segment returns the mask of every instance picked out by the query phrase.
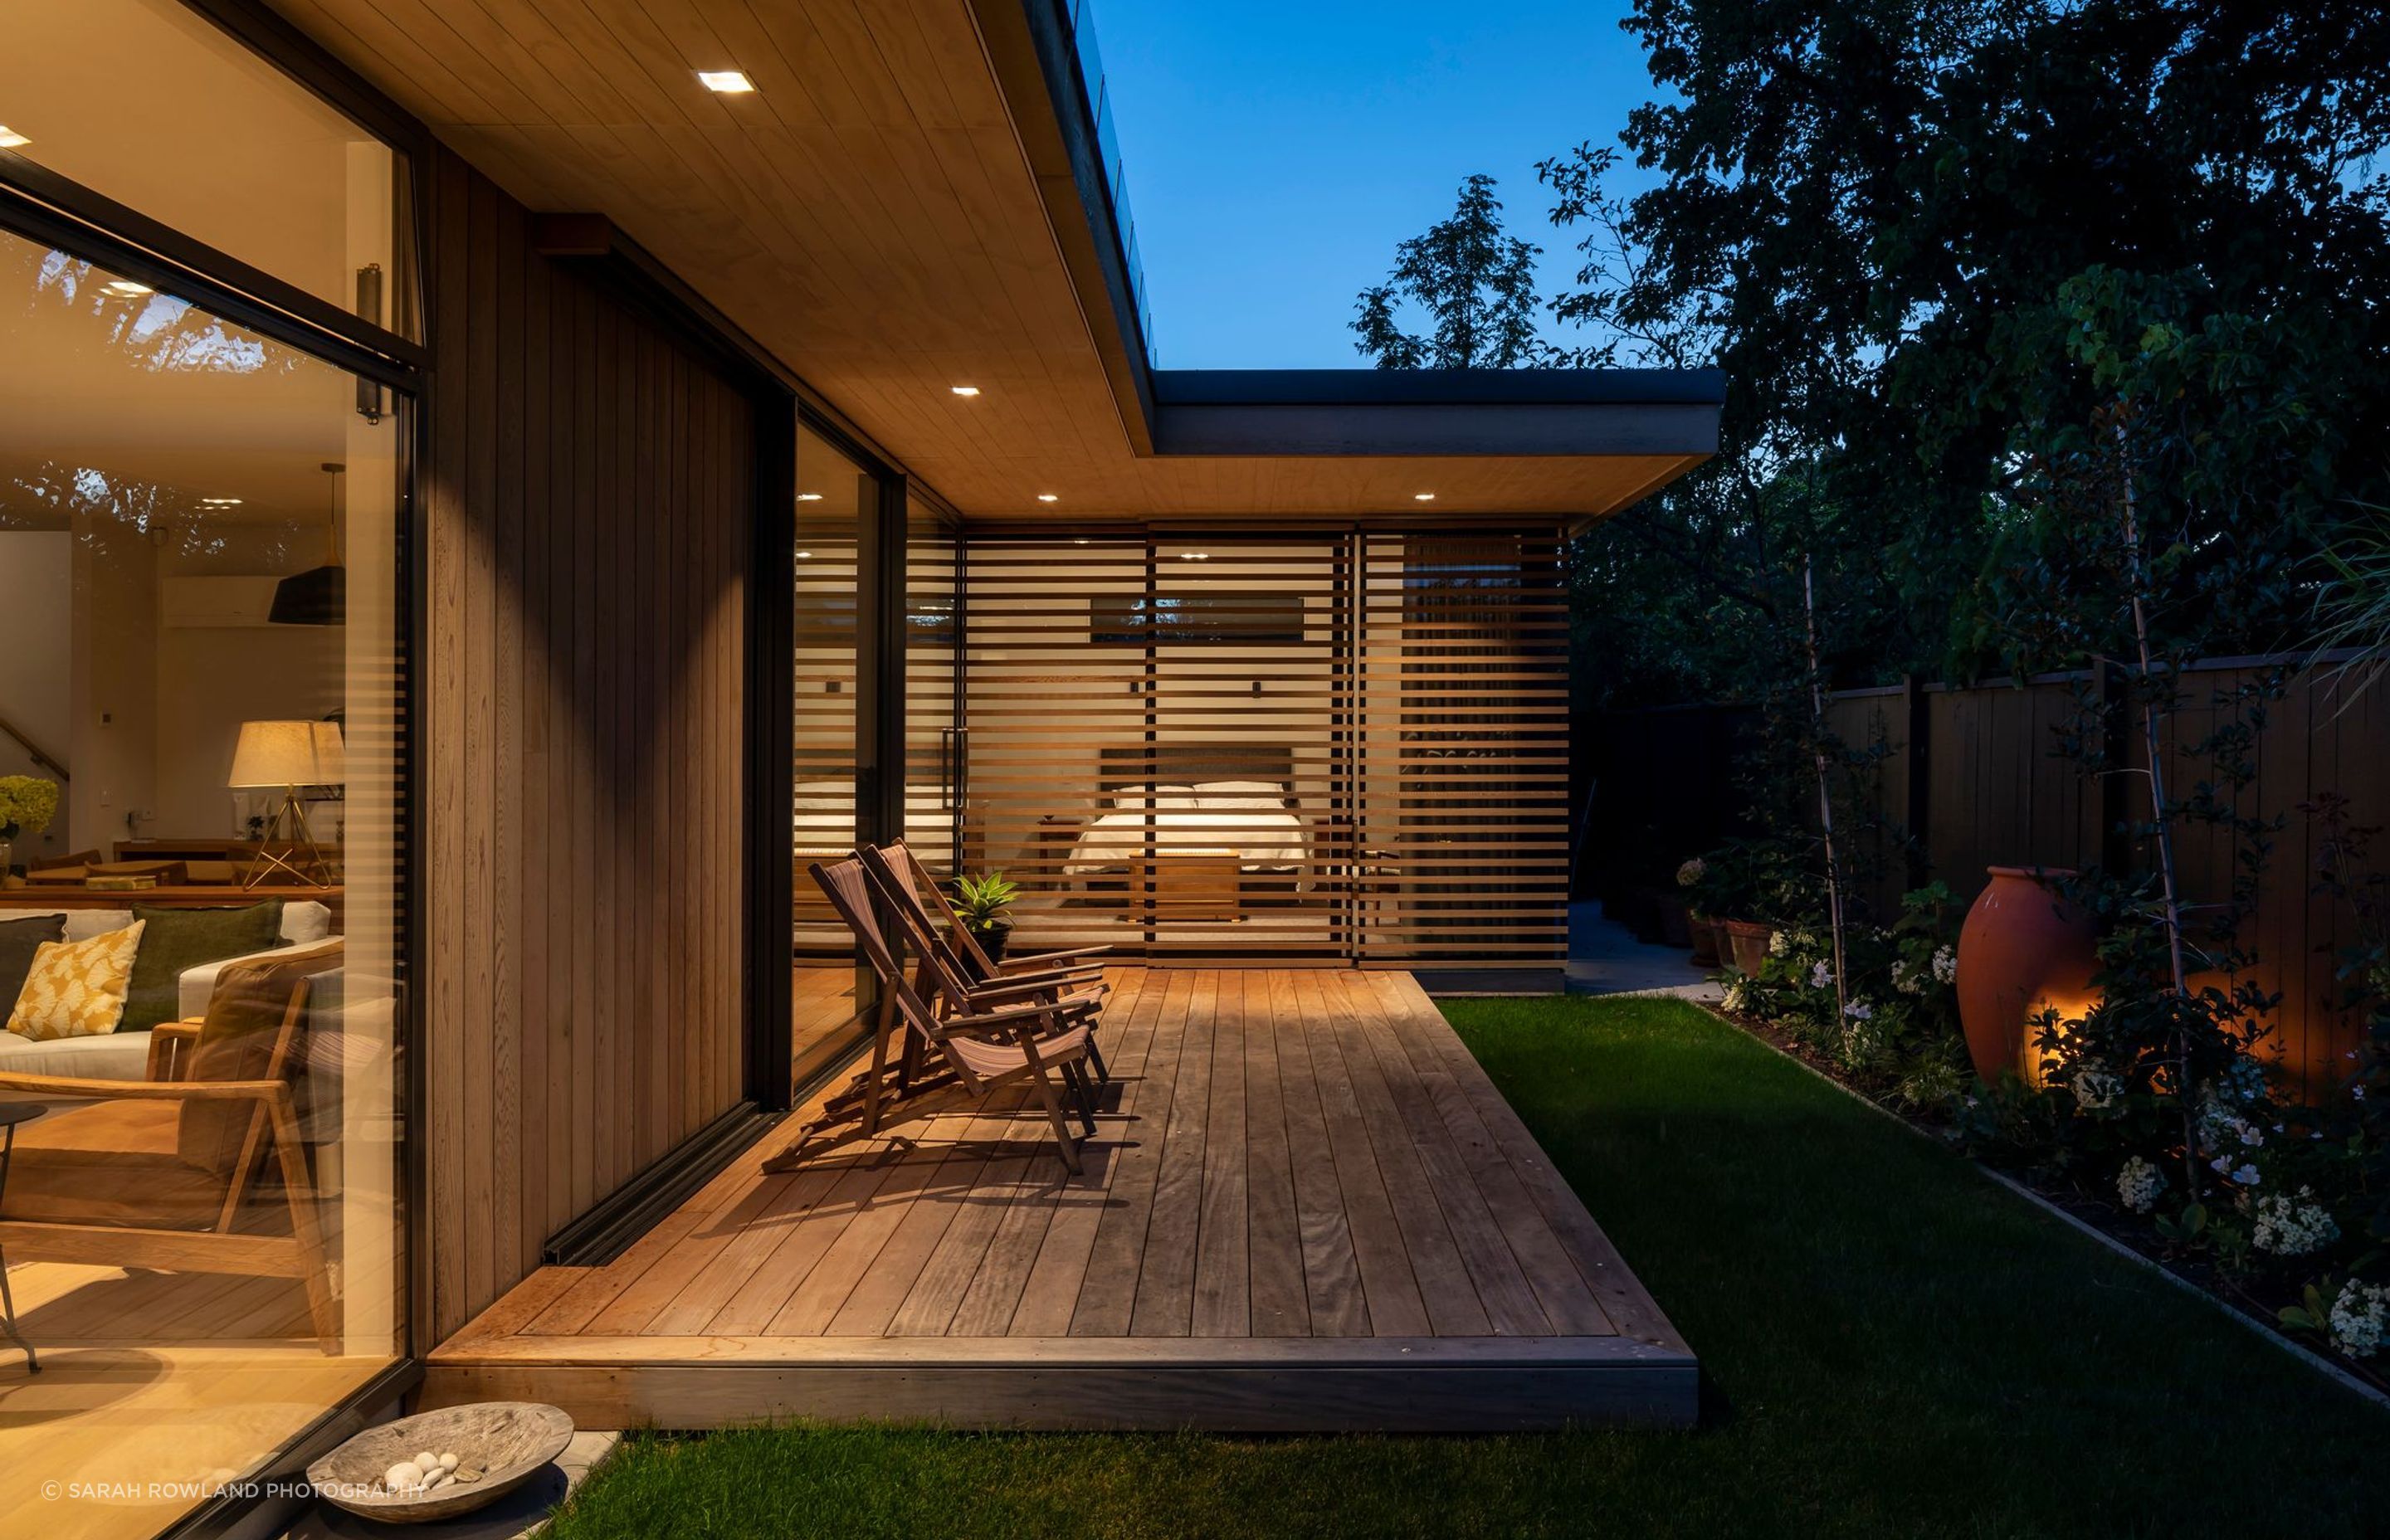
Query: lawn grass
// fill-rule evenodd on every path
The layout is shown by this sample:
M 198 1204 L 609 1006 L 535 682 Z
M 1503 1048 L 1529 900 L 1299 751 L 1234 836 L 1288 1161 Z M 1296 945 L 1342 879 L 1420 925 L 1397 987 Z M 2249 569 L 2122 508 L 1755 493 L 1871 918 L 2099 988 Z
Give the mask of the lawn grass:
M 2390 1418 L 2200 1303 L 2061 1226 L 1734 1029 L 1675 1000 L 1453 1001 L 1446 1013 L 1703 1359 L 1708 1405 L 1701 1431 L 1452 1438 L 972 1435 L 921 1430 L 786 1428 L 636 1440 L 560 1516 L 555 1540 L 609 1537 L 1291 1535 L 2345 1535 L 2390 1527 Z

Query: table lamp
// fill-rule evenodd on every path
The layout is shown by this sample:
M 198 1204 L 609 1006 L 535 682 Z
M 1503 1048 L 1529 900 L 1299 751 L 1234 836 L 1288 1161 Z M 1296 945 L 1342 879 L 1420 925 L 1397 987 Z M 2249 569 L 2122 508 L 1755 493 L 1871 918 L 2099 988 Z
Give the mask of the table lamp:
M 227 785 L 233 789 L 282 789 L 283 796 L 267 825 L 258 856 L 243 886 L 254 889 L 279 869 L 304 885 L 331 886 L 332 872 L 308 825 L 299 787 L 345 785 L 344 748 L 340 724 L 328 721 L 282 720 L 242 723 Z M 278 840 L 289 849 L 282 853 L 269 848 Z

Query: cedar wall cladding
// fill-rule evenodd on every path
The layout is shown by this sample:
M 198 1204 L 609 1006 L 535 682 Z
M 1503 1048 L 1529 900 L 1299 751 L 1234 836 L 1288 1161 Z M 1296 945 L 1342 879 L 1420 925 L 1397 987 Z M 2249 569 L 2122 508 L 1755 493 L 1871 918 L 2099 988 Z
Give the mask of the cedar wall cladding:
M 425 274 L 435 366 L 420 501 L 429 560 L 422 652 L 423 934 L 418 942 L 429 1103 L 430 1329 L 444 1339 L 532 1270 L 545 1238 L 742 1097 L 747 979 L 741 937 L 742 693 L 756 422 L 752 401 L 661 327 L 585 276 L 531 250 L 531 216 L 489 181 L 443 149 L 435 155 Z

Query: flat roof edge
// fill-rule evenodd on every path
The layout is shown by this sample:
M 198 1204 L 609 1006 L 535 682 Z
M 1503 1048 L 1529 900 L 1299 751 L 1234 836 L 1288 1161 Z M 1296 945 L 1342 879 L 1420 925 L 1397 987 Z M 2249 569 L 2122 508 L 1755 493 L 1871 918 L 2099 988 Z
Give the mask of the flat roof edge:
M 1725 399 L 1725 376 L 1721 369 L 1206 369 L 1154 370 L 1150 376 L 1156 402 L 1161 406 L 1341 405 L 1345 406 L 1417 405 L 1460 406 L 1652 404 L 1719 406 Z
M 1165 403 L 1158 409 L 1154 450 L 1161 456 L 1304 457 L 1560 456 L 1705 457 L 1718 449 L 1720 407 L 1703 403 L 1613 402 L 1453 404 L 1446 403 L 1192 404 Z

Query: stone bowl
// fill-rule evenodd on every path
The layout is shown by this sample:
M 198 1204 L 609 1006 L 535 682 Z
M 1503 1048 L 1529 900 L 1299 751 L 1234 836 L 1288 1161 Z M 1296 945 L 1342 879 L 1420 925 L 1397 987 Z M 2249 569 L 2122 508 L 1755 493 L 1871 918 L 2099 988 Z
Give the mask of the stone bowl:
M 528 1481 L 564 1451 L 575 1431 L 570 1416 L 556 1405 L 525 1402 L 494 1402 L 447 1407 L 406 1417 L 362 1431 L 308 1467 L 307 1477 L 320 1497 L 351 1513 L 383 1522 L 412 1523 L 454 1518 L 483 1507 Z M 480 1479 L 467 1482 L 451 1482 L 426 1491 L 395 1494 L 379 1490 L 382 1475 L 392 1466 L 426 1450 L 458 1455 L 460 1470 L 480 1470 Z

